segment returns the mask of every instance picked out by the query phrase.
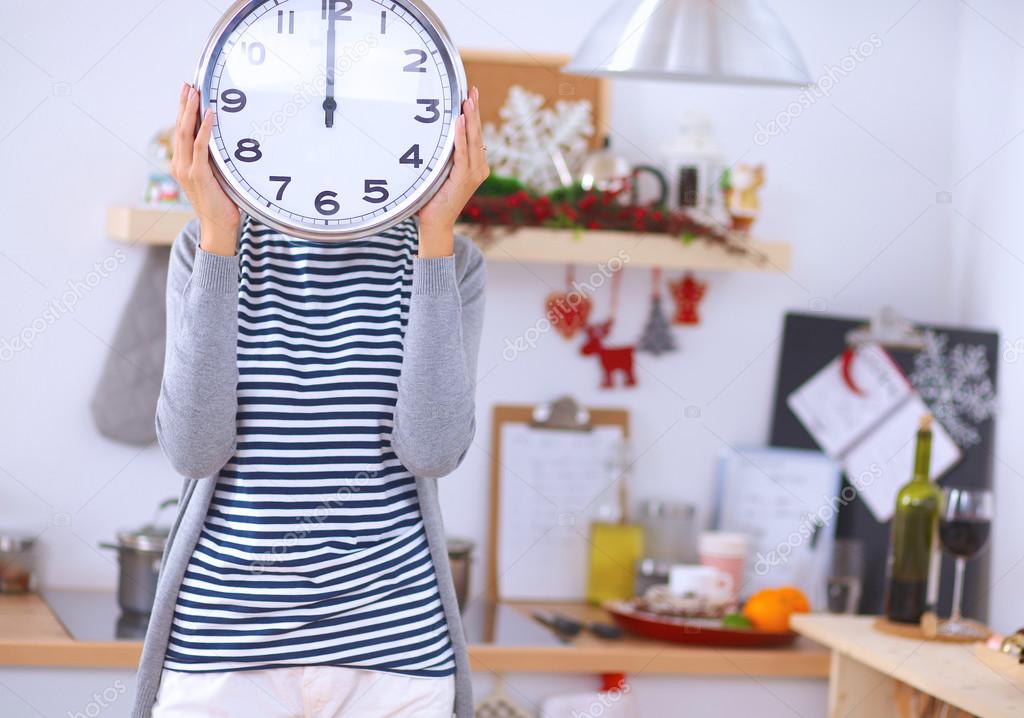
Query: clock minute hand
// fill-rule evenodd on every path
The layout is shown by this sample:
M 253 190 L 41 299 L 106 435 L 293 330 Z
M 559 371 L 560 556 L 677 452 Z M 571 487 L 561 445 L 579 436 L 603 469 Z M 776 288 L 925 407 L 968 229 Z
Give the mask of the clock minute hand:
M 328 28 L 327 33 L 326 84 L 326 94 L 323 106 L 325 113 L 325 127 L 330 128 L 334 127 L 334 114 L 337 108 L 337 103 L 334 96 L 335 74 L 335 53 L 336 37 L 335 8 L 336 0 L 328 0 L 327 15 Z

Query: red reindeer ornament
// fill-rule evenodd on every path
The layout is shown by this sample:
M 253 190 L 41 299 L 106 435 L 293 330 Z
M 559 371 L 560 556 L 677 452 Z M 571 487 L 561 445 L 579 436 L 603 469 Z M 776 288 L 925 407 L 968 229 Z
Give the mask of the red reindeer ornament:
M 614 376 L 615 372 L 621 372 L 624 376 L 624 386 L 635 386 L 636 382 L 634 371 L 634 347 L 630 346 L 618 347 L 604 347 L 604 342 L 611 330 L 613 320 L 609 320 L 604 323 L 586 326 L 585 331 L 587 338 L 580 351 L 582 355 L 589 356 L 595 355 L 599 358 L 603 372 L 602 388 L 611 388 L 615 387 Z

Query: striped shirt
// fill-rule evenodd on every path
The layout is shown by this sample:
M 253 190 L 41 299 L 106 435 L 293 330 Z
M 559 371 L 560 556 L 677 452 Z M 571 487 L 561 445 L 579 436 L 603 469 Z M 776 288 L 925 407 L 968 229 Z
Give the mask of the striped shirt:
M 454 658 L 421 517 L 414 478 L 393 453 L 391 437 L 418 236 L 412 219 L 373 238 L 337 244 L 298 242 L 248 219 L 240 239 L 237 447 L 222 471 L 177 599 L 164 667 L 171 670 L 201 672 L 303 665 L 334 665 L 437 677 L 454 674 Z

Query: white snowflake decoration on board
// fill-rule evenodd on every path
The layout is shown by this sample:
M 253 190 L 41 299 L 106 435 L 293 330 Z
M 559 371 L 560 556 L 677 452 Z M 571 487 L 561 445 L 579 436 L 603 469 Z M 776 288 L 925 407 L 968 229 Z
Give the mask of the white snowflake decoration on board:
M 910 380 L 942 425 L 961 448 L 969 448 L 978 444 L 981 437 L 976 425 L 994 415 L 996 407 L 996 395 L 989 373 L 990 366 L 985 346 L 958 344 L 948 351 L 949 335 L 925 331 L 925 348 L 916 356 Z
M 557 101 L 553 107 L 544 107 L 545 99 L 542 95 L 530 92 L 519 86 L 512 86 L 500 114 L 503 123 L 497 128 L 490 122 L 483 127 L 484 140 L 487 147 L 489 163 L 496 174 L 514 177 L 535 191 L 549 192 L 563 185 L 557 162 L 563 161 L 572 174 L 580 167 L 588 148 L 588 139 L 593 133 L 592 107 L 589 101 Z

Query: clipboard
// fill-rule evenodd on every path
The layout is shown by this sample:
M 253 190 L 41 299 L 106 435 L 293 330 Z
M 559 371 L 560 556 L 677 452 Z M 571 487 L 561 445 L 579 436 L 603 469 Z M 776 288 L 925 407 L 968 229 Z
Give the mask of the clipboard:
M 580 407 L 570 396 L 556 401 L 536 406 L 498 405 L 493 410 L 491 447 L 489 518 L 489 542 L 487 558 L 486 593 L 488 601 L 513 600 L 582 600 L 585 586 L 579 586 L 579 596 L 561 595 L 551 585 L 549 595 L 532 595 L 528 586 L 515 586 L 511 582 L 527 583 L 531 580 L 551 566 L 564 572 L 585 571 L 586 551 L 583 547 L 571 566 L 560 566 L 559 551 L 544 551 L 544 540 L 559 538 L 575 541 L 573 534 L 585 540 L 589 527 L 576 520 L 613 496 L 624 520 L 626 516 L 626 487 L 621 475 L 626 463 L 621 449 L 629 437 L 629 413 L 624 409 Z M 613 435 L 617 437 L 622 465 L 601 489 L 599 500 L 593 494 L 565 496 L 570 487 L 594 488 L 598 486 L 582 487 L 587 477 L 559 471 L 558 462 L 565 462 L 569 455 L 580 456 L 583 446 L 592 443 L 595 451 L 607 450 Z M 508 545 L 503 546 L 503 537 L 525 540 L 526 532 L 539 535 L 538 521 L 541 529 L 549 529 L 548 536 L 540 538 L 531 559 L 524 553 L 509 572 Z M 550 448 L 551 456 L 510 456 L 505 453 L 511 448 L 516 451 Z M 556 527 L 551 513 L 562 508 L 573 509 L 564 513 L 572 516 L 573 523 Z M 532 499 L 537 499 L 537 510 L 523 509 Z M 503 514 L 503 509 L 517 511 L 514 516 Z M 521 533 L 512 522 L 521 521 Z M 579 513 L 580 504 L 585 504 L 585 512 Z M 537 471 L 526 470 L 530 466 L 541 468 Z M 564 478 L 566 485 L 554 484 Z M 510 437 L 516 447 L 509 445 Z

